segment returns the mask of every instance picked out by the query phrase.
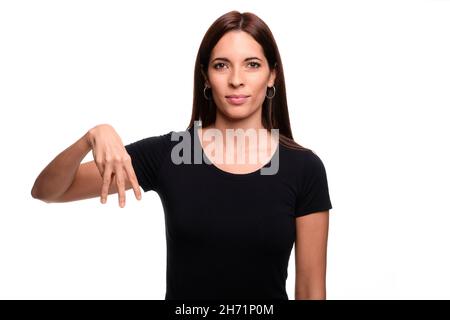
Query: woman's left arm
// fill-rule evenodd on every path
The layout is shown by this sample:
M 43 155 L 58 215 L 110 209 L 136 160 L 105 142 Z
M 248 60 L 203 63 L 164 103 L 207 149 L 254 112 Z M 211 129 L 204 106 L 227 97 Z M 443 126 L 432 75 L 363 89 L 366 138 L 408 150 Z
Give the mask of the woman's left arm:
M 326 300 L 326 271 L 327 245 L 329 221 L 329 210 L 309 214 L 296 218 L 295 264 L 296 262 L 295 300 L 302 300 L 307 299 L 322 300 Z

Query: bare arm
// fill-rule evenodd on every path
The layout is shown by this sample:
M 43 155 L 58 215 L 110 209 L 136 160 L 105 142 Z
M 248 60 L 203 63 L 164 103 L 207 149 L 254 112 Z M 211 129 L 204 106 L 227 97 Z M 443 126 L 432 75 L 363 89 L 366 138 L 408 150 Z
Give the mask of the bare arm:
M 32 197 L 48 202 L 55 200 L 65 192 L 69 188 L 73 181 L 81 162 L 83 159 L 91 149 L 91 147 L 88 141 L 87 133 L 62 152 L 50 162 L 38 176 L 33 186 L 31 193 Z
M 48 203 L 55 202 L 65 202 L 86 199 L 100 196 L 104 204 L 108 194 L 119 193 L 119 204 L 122 208 L 125 204 L 125 190 L 133 188 L 136 198 L 140 201 L 141 195 L 138 182 L 132 165 L 131 158 L 124 147 L 120 138 L 111 126 L 106 124 L 94 127 L 73 144 L 58 155 L 40 174 L 36 180 L 31 192 L 32 196 Z M 81 161 L 91 149 L 95 160 L 80 165 Z
M 326 271 L 327 245 L 329 221 L 329 210 L 310 214 L 296 218 L 296 231 L 295 256 L 296 266 L 295 297 L 296 300 L 310 299 L 315 300 L 326 300 Z

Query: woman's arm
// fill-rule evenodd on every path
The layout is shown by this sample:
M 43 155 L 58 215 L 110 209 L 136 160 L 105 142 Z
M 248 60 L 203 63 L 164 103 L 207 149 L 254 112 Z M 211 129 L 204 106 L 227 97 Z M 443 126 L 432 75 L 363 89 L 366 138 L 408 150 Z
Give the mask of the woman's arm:
M 89 131 L 83 136 L 53 159 L 43 170 L 39 175 L 36 180 L 31 191 L 32 197 L 47 202 L 51 202 L 63 194 L 69 188 L 73 181 L 80 164 L 83 159 L 91 149 L 88 138 Z
M 329 221 L 329 210 L 309 214 L 296 218 L 296 231 L 295 254 L 296 269 L 295 292 L 295 300 L 313 299 L 315 300 L 326 299 L 326 271 L 327 245 Z
M 90 130 L 72 145 L 58 155 L 38 176 L 31 191 L 32 197 L 48 202 L 65 202 L 86 199 L 101 195 L 101 202 L 106 203 L 107 195 L 113 193 L 119 193 L 119 205 L 124 208 L 125 202 L 125 190 L 133 188 L 136 198 L 141 200 L 141 194 L 138 181 L 133 168 L 131 158 L 124 147 L 121 139 L 111 125 L 103 124 L 95 127 Z M 81 161 L 92 148 L 94 160 L 80 165 Z

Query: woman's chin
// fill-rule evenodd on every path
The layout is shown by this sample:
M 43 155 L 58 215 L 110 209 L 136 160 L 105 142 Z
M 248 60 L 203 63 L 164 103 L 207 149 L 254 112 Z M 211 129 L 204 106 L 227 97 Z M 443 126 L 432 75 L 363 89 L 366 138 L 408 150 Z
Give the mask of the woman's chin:
M 248 117 L 250 113 L 248 109 L 249 108 L 241 107 L 237 107 L 235 106 L 231 108 L 227 108 L 227 110 L 223 114 L 229 118 L 236 120 L 242 119 Z

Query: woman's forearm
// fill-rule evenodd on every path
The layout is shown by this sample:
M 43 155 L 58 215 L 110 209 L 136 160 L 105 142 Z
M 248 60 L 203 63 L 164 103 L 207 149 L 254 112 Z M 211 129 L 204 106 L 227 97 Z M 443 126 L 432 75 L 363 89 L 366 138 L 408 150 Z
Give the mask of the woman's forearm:
M 91 149 L 88 138 L 89 132 L 88 132 L 53 159 L 43 170 L 36 179 L 31 192 L 32 197 L 48 202 L 60 196 L 69 188 L 72 183 L 80 164 L 83 159 Z
M 305 283 L 301 284 L 296 282 L 295 289 L 295 300 L 325 300 L 326 298 L 326 289 L 325 284 L 323 281 L 319 281 L 316 283 L 308 283 L 310 284 Z
M 296 292 L 295 295 L 295 300 L 326 300 L 326 295 L 324 291 L 318 291 L 316 292 Z

